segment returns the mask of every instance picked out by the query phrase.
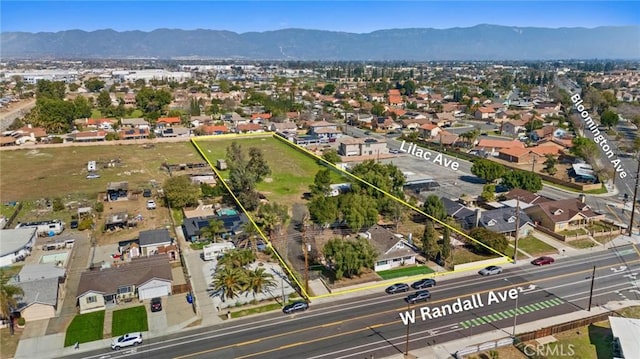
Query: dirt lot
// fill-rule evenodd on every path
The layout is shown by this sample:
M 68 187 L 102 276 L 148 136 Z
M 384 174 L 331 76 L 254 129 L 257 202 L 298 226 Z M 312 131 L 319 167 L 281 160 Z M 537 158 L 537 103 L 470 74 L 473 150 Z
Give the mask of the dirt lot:
M 168 208 L 164 207 L 162 199 L 158 198 L 153 198 L 157 206 L 156 210 L 150 210 L 146 208 L 147 198 L 140 196 L 129 196 L 129 200 L 120 200 L 113 202 L 104 202 L 104 212 L 97 220 L 97 229 L 96 233 L 97 245 L 116 244 L 120 241 L 136 238 L 140 231 L 162 228 L 168 228 L 173 235 L 173 228 Z M 102 231 L 106 218 L 113 214 L 126 212 L 130 220 L 134 221 L 137 226 L 118 230 L 105 232 Z

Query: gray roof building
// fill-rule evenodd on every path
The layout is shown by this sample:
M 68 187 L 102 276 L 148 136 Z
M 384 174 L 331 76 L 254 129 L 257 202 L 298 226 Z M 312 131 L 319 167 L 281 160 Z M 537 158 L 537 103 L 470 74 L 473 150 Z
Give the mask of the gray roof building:
M 21 311 L 30 306 L 36 303 L 47 304 L 55 307 L 57 304 L 59 278 L 55 278 L 48 278 L 23 282 L 15 283 L 15 285 L 22 288 L 24 292 L 23 296 L 16 298 L 18 303 L 17 309 Z
M 165 244 L 171 244 L 172 240 L 169 233 L 168 229 L 156 229 L 154 230 L 141 231 L 139 234 L 139 244 L 142 248 L 142 246 L 154 245 Z

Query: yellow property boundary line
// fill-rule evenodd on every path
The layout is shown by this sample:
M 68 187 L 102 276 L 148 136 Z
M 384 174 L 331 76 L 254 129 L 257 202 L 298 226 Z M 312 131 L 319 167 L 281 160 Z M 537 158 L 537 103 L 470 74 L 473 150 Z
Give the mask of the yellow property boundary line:
M 506 255 L 469 236 L 465 233 L 450 225 L 426 213 L 420 209 L 403 200 L 398 198 L 357 176 L 337 166 L 303 147 L 297 145 L 272 132 L 265 132 L 261 133 L 237 134 L 202 136 L 197 138 L 192 138 L 191 141 L 210 166 L 248 218 L 256 228 L 261 237 L 265 240 L 269 247 L 273 249 L 272 244 L 256 224 L 251 216 L 242 205 L 238 199 L 232 192 L 230 188 L 221 176 L 204 152 L 197 143 L 197 140 L 228 139 L 232 138 L 255 137 L 270 137 L 275 138 L 293 148 L 323 163 L 332 169 L 352 178 L 377 190 L 392 199 L 421 214 L 435 222 L 472 241 L 479 244 L 493 253 L 499 255 L 506 261 L 501 263 L 512 263 L 513 259 Z M 303 286 L 298 280 L 281 256 L 274 250 L 281 264 L 299 287 L 305 298 L 310 299 L 328 297 L 373 288 L 379 287 L 386 284 L 378 284 L 372 285 L 310 297 Z M 476 268 L 469 268 L 462 270 L 457 270 L 441 272 L 433 272 L 432 277 L 445 274 L 468 271 Z M 481 264 L 478 268 L 483 267 Z

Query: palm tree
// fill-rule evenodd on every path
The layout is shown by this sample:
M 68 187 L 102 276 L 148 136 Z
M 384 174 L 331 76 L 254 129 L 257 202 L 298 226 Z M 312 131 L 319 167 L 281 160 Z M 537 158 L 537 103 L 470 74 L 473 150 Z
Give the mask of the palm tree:
M 237 296 L 244 291 L 247 274 L 245 269 L 225 265 L 218 267 L 213 276 L 212 286 L 214 291 L 221 293 L 221 297 L 223 301 L 226 299 L 231 299 Z
M 201 232 L 201 237 L 210 238 L 211 238 L 213 242 L 217 242 L 216 239 L 219 238 L 218 234 L 224 231 L 224 224 L 221 220 L 217 219 L 212 219 L 208 222 L 208 226 L 202 229 Z
M 259 267 L 252 271 L 247 271 L 246 283 L 245 289 L 252 292 L 255 300 L 256 294 L 262 293 L 264 289 L 275 286 L 275 282 L 272 274 L 266 273 L 264 268 Z
M 243 268 L 247 265 L 255 260 L 255 254 L 253 251 L 246 249 L 236 249 L 226 252 L 224 255 L 218 262 L 218 265 L 236 268 Z
M 0 269 L 0 318 L 10 318 L 12 311 L 12 309 L 17 307 L 17 301 L 14 296 L 24 295 L 24 292 L 22 288 L 14 285 L 8 284 L 11 277 L 2 269 Z M 13 336 L 13 325 L 14 324 L 10 323 L 10 331 Z

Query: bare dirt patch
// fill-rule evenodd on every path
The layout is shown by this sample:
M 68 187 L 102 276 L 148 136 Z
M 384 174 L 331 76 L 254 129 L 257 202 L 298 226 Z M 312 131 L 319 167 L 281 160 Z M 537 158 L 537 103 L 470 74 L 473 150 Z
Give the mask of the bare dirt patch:
M 114 244 L 124 240 L 133 239 L 137 237 L 140 231 L 162 228 L 167 228 L 173 233 L 169 209 L 164 207 L 161 199 L 157 198 L 154 199 L 158 208 L 149 211 L 146 207 L 147 198 L 140 196 L 134 197 L 130 196 L 129 200 L 122 200 L 111 202 L 104 202 L 104 213 L 96 220 L 98 221 L 96 234 L 97 240 L 97 244 L 101 245 L 108 244 Z M 118 230 L 103 232 L 105 220 L 109 215 L 117 213 L 127 213 L 130 220 L 135 222 L 137 226 Z

